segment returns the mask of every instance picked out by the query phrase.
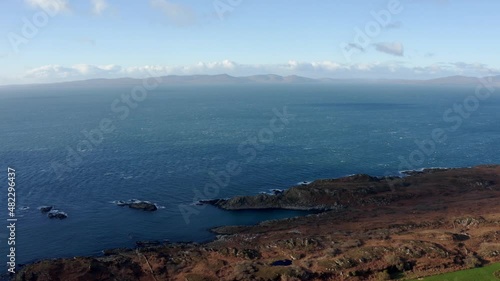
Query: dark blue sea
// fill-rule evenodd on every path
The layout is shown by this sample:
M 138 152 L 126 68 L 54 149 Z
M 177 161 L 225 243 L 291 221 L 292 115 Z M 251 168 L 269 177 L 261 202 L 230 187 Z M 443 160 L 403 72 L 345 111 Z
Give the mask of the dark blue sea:
M 212 227 L 233 224 L 254 224 L 263 220 L 302 215 L 297 211 L 229 212 L 193 204 L 195 200 L 257 194 L 275 189 L 286 189 L 300 182 L 363 173 L 374 175 L 397 175 L 400 170 L 428 167 L 462 167 L 488 163 L 500 163 L 500 96 L 496 92 L 484 99 L 473 98 L 475 87 L 363 84 L 317 84 L 292 85 L 255 85 L 163 86 L 150 90 L 138 100 L 121 100 L 132 92 L 130 86 L 74 86 L 62 85 L 0 88 L 0 182 L 1 192 L 0 249 L 3 262 L 7 254 L 7 167 L 16 169 L 16 255 L 18 264 L 45 258 L 98 254 L 104 249 L 118 247 L 133 247 L 138 240 L 205 241 L 215 238 L 208 230 Z M 157 204 L 160 210 L 150 213 L 117 206 L 112 201 L 130 199 L 148 200 Z M 90 142 L 82 131 L 89 132 L 100 127 L 102 122 L 114 128 L 91 146 L 83 149 Z M 69 215 L 65 220 L 49 219 L 36 208 L 43 205 L 53 205 Z M 239 170 L 228 178 L 220 175 L 236 164 Z M 286 123 L 281 118 L 284 110 L 287 115 Z

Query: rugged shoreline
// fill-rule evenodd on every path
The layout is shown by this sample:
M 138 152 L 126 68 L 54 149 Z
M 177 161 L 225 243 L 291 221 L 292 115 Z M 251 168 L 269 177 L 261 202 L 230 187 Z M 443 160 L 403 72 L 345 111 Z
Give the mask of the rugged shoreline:
M 119 249 L 106 251 L 104 257 L 83 257 L 40 261 L 23 267 L 14 280 L 233 280 L 383 280 L 390 277 L 402 276 L 412 278 L 467 268 L 500 261 L 500 165 L 485 165 L 471 168 L 433 169 L 410 172 L 404 177 L 372 177 L 368 175 L 355 175 L 337 179 L 318 180 L 306 185 L 296 186 L 275 195 L 263 194 L 204 202 L 228 210 L 259 209 L 293 209 L 322 211 L 317 214 L 266 222 L 253 226 L 224 226 L 212 230 L 219 235 L 216 240 L 202 244 L 193 243 L 160 245 L 149 245 L 135 249 Z

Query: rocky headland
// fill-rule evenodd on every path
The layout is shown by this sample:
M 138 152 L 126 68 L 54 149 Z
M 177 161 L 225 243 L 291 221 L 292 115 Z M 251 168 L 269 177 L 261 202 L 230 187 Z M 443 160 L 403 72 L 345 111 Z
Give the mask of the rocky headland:
M 202 280 L 370 280 L 411 279 L 434 274 L 481 266 L 500 261 L 500 165 L 485 165 L 472 168 L 448 169 L 432 169 L 410 172 L 403 177 L 374 177 L 366 175 L 357 175 L 336 179 L 317 180 L 307 185 L 300 185 L 272 195 L 264 194 L 204 202 L 228 210 L 257 209 L 288 209 L 315 210 L 319 213 L 299 217 L 265 222 L 254 226 L 223 226 L 212 230 L 219 235 L 216 240 L 203 244 L 190 243 L 180 244 L 142 243 L 135 249 L 117 249 L 104 251 L 104 256 L 46 260 L 24 266 L 14 278 L 19 281 L 120 280 L 158 281 L 163 280 L 195 281 Z

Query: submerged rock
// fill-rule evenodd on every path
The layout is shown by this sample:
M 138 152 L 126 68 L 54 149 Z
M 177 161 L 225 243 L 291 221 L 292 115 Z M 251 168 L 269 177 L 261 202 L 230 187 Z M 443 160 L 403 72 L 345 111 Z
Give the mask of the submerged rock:
M 147 211 L 156 211 L 158 208 L 155 204 L 148 201 L 143 201 L 135 199 L 130 199 L 132 200 L 125 201 L 121 200 L 113 201 L 112 203 L 122 207 L 124 206 L 128 206 L 129 208 L 142 210 Z
M 281 189 L 272 189 L 271 192 L 272 195 L 279 195 L 283 193 L 285 191 Z
M 215 204 L 220 201 L 224 201 L 227 199 L 208 199 L 204 200 L 200 200 L 199 203 L 203 204 L 207 204 L 211 205 Z
M 53 208 L 53 206 L 43 206 L 39 207 L 39 209 L 42 213 L 46 213 L 52 210 Z
M 119 206 L 126 206 L 130 204 L 131 203 L 128 203 L 122 200 L 118 200 L 117 202 L 116 200 L 116 205 Z
M 55 218 L 60 219 L 64 219 L 68 217 L 67 213 L 57 210 L 50 210 L 47 214 L 48 217 L 52 219 Z

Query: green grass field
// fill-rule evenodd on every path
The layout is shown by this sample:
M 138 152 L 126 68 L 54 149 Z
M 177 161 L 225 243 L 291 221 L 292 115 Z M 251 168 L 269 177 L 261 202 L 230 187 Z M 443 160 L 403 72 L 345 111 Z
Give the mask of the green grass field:
M 460 271 L 444 274 L 433 276 L 427 277 L 420 280 L 426 281 L 500 281 L 500 278 L 495 277 L 494 273 L 497 271 L 500 271 L 500 263 L 496 263 L 488 266 L 467 270 Z M 416 279 L 412 281 L 418 281 Z

